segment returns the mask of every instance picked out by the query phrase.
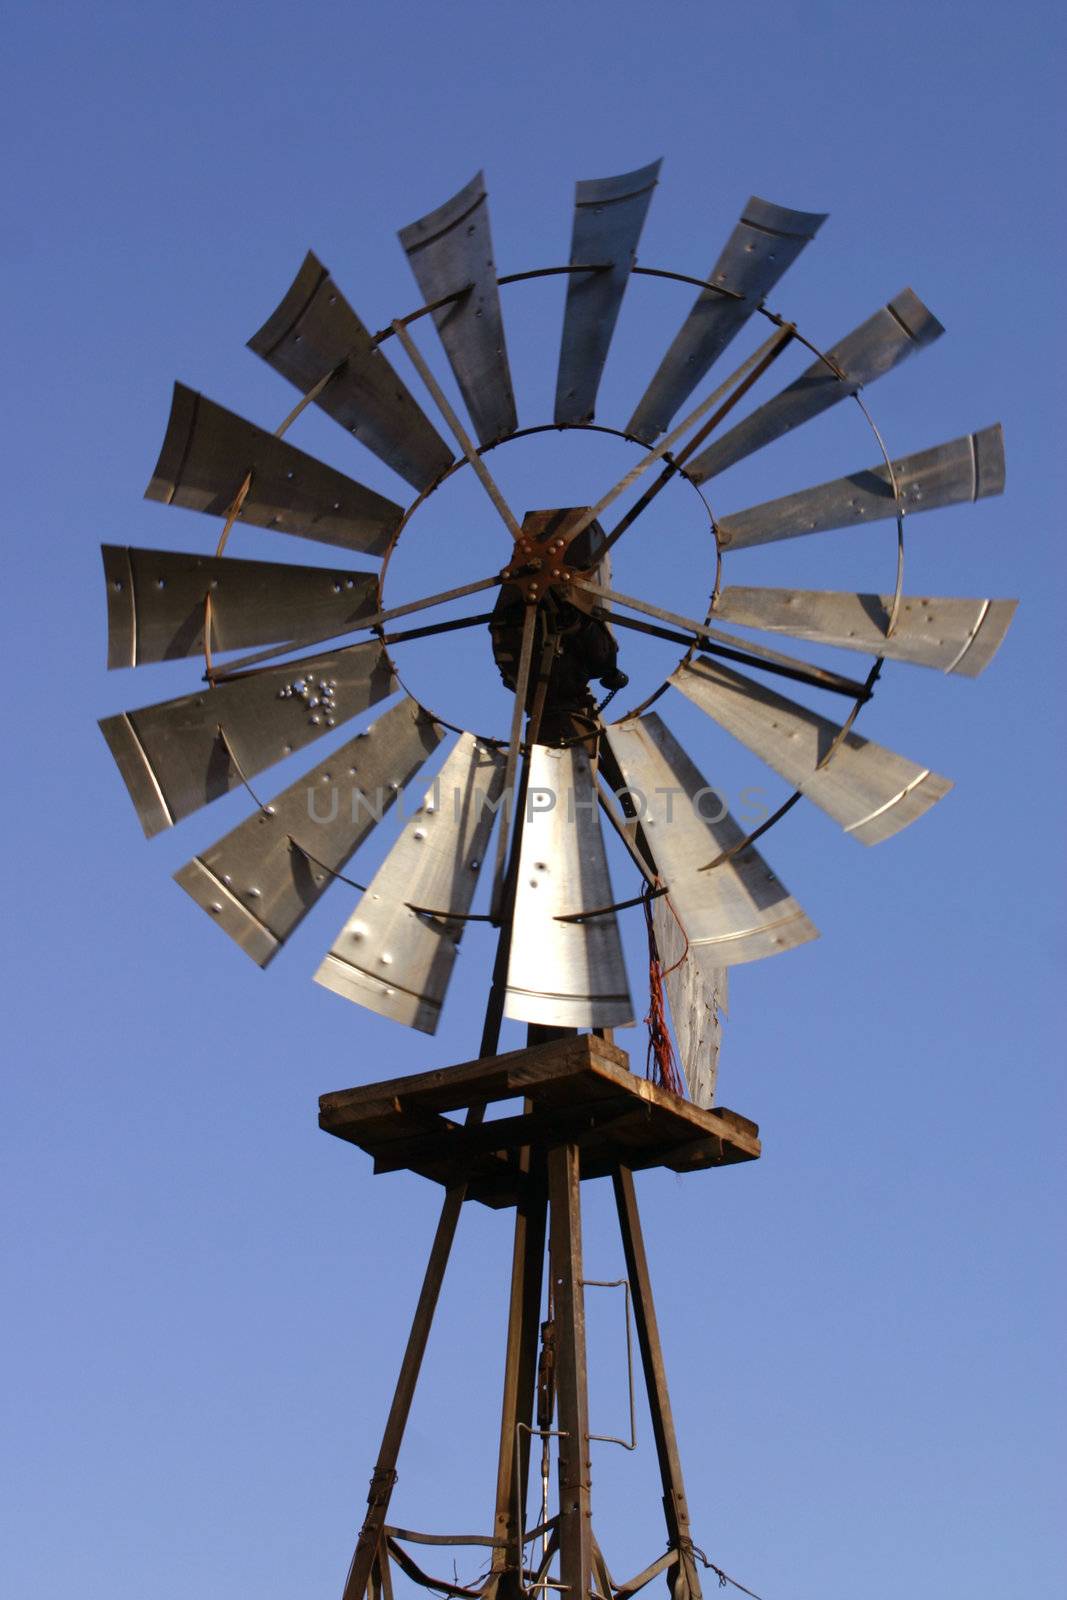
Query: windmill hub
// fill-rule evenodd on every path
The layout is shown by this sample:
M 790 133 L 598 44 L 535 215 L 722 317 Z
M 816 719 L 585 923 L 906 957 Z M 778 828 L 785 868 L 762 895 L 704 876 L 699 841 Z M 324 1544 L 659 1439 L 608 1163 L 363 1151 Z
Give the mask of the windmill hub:
M 550 713 L 589 713 L 594 709 L 589 684 L 595 681 L 611 692 L 624 687 L 629 679 L 617 666 L 618 645 L 608 624 L 594 614 L 595 598 L 571 586 L 572 576 L 600 576 L 597 554 L 605 536 L 597 520 L 579 528 L 588 508 L 577 507 L 528 512 L 523 522 L 490 625 L 494 656 L 506 687 L 515 690 L 524 618 L 528 605 L 537 605 L 539 644 L 554 643 L 546 699 Z M 530 682 L 530 698 L 536 693 L 536 673 Z
M 578 507 L 529 512 L 523 519 L 520 538 L 515 542 L 511 562 L 503 571 L 525 600 L 540 601 L 551 589 L 568 585 L 573 576 L 586 572 L 595 562 L 595 549 L 605 539 L 598 523 L 594 522 L 576 536 L 569 531 L 586 513 L 588 508 Z

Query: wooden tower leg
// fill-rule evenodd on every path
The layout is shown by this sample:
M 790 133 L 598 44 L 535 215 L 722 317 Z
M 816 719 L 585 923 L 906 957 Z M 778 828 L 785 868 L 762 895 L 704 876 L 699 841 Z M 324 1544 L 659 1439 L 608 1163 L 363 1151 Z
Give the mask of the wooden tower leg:
M 557 1420 L 560 1433 L 558 1454 L 560 1579 L 568 1600 L 589 1600 L 593 1557 L 587 1379 L 580 1204 L 579 1147 L 569 1143 L 552 1149 L 548 1155 L 551 1266 L 557 1342 Z
M 628 1167 L 619 1166 L 612 1176 L 636 1327 L 660 1472 L 669 1543 L 679 1554 L 678 1563 L 672 1568 L 671 1587 L 673 1600 L 700 1600 L 701 1590 L 691 1539 L 689 1515 L 652 1293 L 632 1174 Z
M 444 1275 L 466 1193 L 465 1185 L 447 1191 L 431 1251 L 368 1496 L 368 1508 L 351 1563 L 343 1592 L 343 1600 L 363 1600 L 378 1551 L 396 1475 L 396 1465 Z
M 527 1504 L 531 1434 L 519 1431 L 520 1424 L 527 1428 L 533 1423 L 547 1222 L 547 1179 L 543 1153 L 539 1152 L 533 1167 L 529 1147 L 520 1151 L 520 1164 L 527 1177 L 525 1194 L 517 1200 L 499 1453 L 494 1537 L 506 1540 L 506 1546 L 494 1550 L 492 1568 L 497 1580 L 492 1592 L 503 1599 L 521 1594 L 525 1554 L 520 1524 Z M 526 1027 L 527 1046 L 533 1046 L 576 1034 L 577 1030 L 534 1025 Z M 523 1103 L 526 1114 L 534 1110 L 529 1098 Z M 542 663 L 542 680 L 547 672 L 547 656 Z
M 534 1406 L 546 1235 L 547 1192 L 543 1162 L 539 1160 L 530 1172 L 526 1192 L 517 1205 L 516 1213 L 498 1467 L 494 1537 L 507 1543 L 493 1550 L 493 1573 L 499 1575 L 495 1591 L 502 1600 L 513 1600 L 520 1595 L 524 1555 L 520 1522 L 526 1504 L 531 1438 L 528 1432 L 519 1433 L 519 1425 L 531 1426 Z

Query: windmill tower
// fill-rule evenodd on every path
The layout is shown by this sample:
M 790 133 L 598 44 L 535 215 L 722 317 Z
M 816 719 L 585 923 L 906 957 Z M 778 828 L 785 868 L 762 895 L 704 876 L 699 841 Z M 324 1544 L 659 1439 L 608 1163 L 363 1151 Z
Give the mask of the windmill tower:
M 765 301 L 826 219 L 752 198 L 705 280 L 637 263 L 637 252 L 659 167 L 577 185 L 569 263 L 498 276 L 482 176 L 400 234 L 423 302 L 372 335 L 313 254 L 249 346 L 298 390 L 298 402 L 272 434 L 178 384 L 149 497 L 223 519 L 215 555 L 104 547 L 111 667 L 203 657 L 203 683 L 189 695 L 106 718 L 101 726 L 149 837 L 239 786 L 251 791 L 254 814 L 182 867 L 176 880 L 257 964 L 269 963 L 428 762 L 444 756 L 433 783 L 324 956 L 316 980 L 347 999 L 424 1033 L 435 1032 L 467 922 L 489 922 L 497 935 L 480 1038 L 469 1062 L 324 1094 L 320 1125 L 372 1155 L 377 1171 L 411 1170 L 444 1187 L 444 1198 L 343 1598 L 391 1597 L 394 1568 L 437 1592 L 512 1598 L 536 1591 L 625 1600 L 663 1573 L 676 1600 L 695 1600 L 701 1590 L 632 1174 L 655 1165 L 690 1173 L 759 1157 L 756 1124 L 715 1104 L 716 1015 L 728 968 L 806 943 L 816 930 L 756 843 L 802 797 L 864 845 L 880 843 L 920 816 L 951 786 L 928 767 L 863 738 L 854 725 L 889 662 L 975 677 L 991 658 L 1012 619 L 1013 601 L 910 596 L 904 591 L 904 521 L 917 512 L 1001 492 L 1005 474 L 998 426 L 893 460 L 866 410 L 865 389 L 944 331 L 909 288 L 823 352 Z M 477 1591 L 428 1576 L 409 1547 L 448 1539 L 395 1529 L 388 1518 L 400 1447 L 447 1263 L 465 1202 L 515 1212 L 495 1508 L 486 1532 L 462 1538 L 488 1550 L 489 1574 Z M 662 1486 L 668 1549 L 632 1580 L 615 1582 L 596 1538 L 590 1465 L 580 1198 L 583 1180 L 611 1177 Z M 678 478 L 702 496 L 712 479 L 848 398 L 871 423 L 873 462 L 844 477 L 717 518 L 709 508 L 704 617 L 683 615 L 613 587 L 611 551 L 667 485 Z M 470 470 L 501 522 L 500 565 L 475 582 L 390 607 L 384 586 L 391 558 L 412 516 L 453 474 Z M 896 529 L 896 585 L 882 594 L 726 584 L 737 551 L 881 519 Z M 505 443 L 550 429 L 613 434 L 633 447 L 634 465 L 615 485 L 592 485 L 587 504 L 515 510 L 500 491 L 490 457 Z M 500 673 L 513 698 L 510 728 L 493 737 L 456 727 L 404 688 L 395 647 L 460 628 L 481 631 L 484 670 Z M 598 388 L 624 294 L 640 276 L 690 284 L 697 296 L 625 427 L 594 422 Z M 553 419 L 520 427 L 505 339 L 500 287 L 564 274 L 566 300 Z M 791 797 L 753 831 L 706 798 L 714 792 L 669 725 L 683 697 L 790 783 Z M 295 448 L 284 435 L 314 403 L 414 491 L 403 506 Z M 612 1031 L 636 1020 L 617 919 L 645 910 L 653 976 L 653 1078 L 634 1074 Z M 225 550 L 236 523 L 330 545 L 380 563 L 358 569 L 231 558 Z M 622 637 L 634 631 L 679 644 L 682 658 L 655 696 L 611 720 L 606 704 L 627 685 Z M 371 721 L 268 802 L 252 786 L 267 767 L 377 708 Z M 780 649 L 782 635 L 868 658 L 859 678 Z M 416 342 L 431 318 L 467 413 L 461 419 Z M 801 352 L 802 371 L 735 421 L 732 414 L 784 356 Z M 705 379 L 753 318 L 768 336 L 706 394 Z M 555 1463 L 555 1509 L 528 1510 L 533 1458 Z M 604 825 L 622 840 L 635 882 L 621 897 L 609 879 Z M 483 593 L 493 610 L 434 624 L 420 614 Z M 428 397 L 421 405 L 389 360 L 390 342 L 405 355 Z M 527 1024 L 527 1048 L 499 1053 L 503 1018 Z M 820 711 L 790 698 L 795 684 L 820 696 Z M 661 986 L 671 1009 L 673 1051 L 660 1002 Z

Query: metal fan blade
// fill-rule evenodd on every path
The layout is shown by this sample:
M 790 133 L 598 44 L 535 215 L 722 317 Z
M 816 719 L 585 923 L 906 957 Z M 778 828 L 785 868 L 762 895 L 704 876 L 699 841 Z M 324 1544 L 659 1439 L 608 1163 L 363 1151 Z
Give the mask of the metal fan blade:
M 452 462 L 450 451 L 317 258 L 309 253 L 289 290 L 273 314 L 247 345 L 305 394 L 329 373 L 334 374 L 315 402 L 416 489 L 425 490 Z
M 563 750 L 535 744 L 530 759 L 527 818 L 522 833 L 504 1014 L 534 1024 L 581 1028 L 625 1026 L 634 1021 L 616 915 L 612 912 L 577 923 L 556 920 L 577 912 L 590 912 L 613 903 L 592 771 L 587 753 L 577 745 Z
M 99 723 L 133 800 L 146 835 L 150 837 L 216 799 L 294 751 L 304 748 L 329 730 L 396 691 L 397 683 L 383 647 L 376 640 L 231 678 L 215 687 L 104 719 Z
M 737 586 L 723 589 L 714 606 L 715 616 L 740 625 L 967 676 L 975 677 L 988 665 L 1004 637 L 1018 604 L 1014 600 L 902 597 L 892 635 L 885 635 L 893 608 L 893 596 Z
M 714 1102 L 721 1034 L 720 1012 L 726 1010 L 727 968 L 710 967 L 689 948 L 679 921 L 664 896 L 652 902 L 653 922 L 678 1054 L 691 1099 L 698 1106 L 710 1108 Z
M 943 327 L 909 287 L 826 352 L 837 373 L 823 359 L 817 359 L 795 381 L 709 445 L 707 449 L 686 463 L 686 474 L 700 484 L 816 416 L 892 370 L 913 352 L 926 347 L 944 332 Z
M 754 847 L 749 847 L 707 871 L 699 870 L 742 843 L 746 834 L 661 720 L 655 713 L 609 726 L 608 741 L 637 809 L 640 833 L 702 971 L 712 975 L 716 969 L 779 953 L 818 936 L 818 932 Z
M 433 313 L 434 321 L 481 445 L 491 444 L 516 430 L 517 419 L 493 257 L 487 196 L 482 172 L 441 207 L 399 231 L 399 238 L 427 304 L 464 291 Z
M 501 752 L 482 744 L 472 733 L 463 733 L 420 807 L 385 860 L 316 973 L 316 981 L 344 997 L 422 1032 L 435 1033 L 503 785 L 505 758 Z
M 885 463 L 718 519 L 717 532 L 722 548 L 732 550 L 893 517 L 898 507 Z M 904 508 L 909 514 L 1002 493 L 1005 480 L 1003 433 L 999 423 L 983 430 L 892 462 Z
M 217 653 L 288 640 L 294 645 L 340 634 L 376 611 L 377 574 L 103 545 L 102 549 L 108 601 L 108 668 L 130 667 L 204 652 L 205 596 L 211 595 L 212 649 Z
M 445 730 L 412 699 L 405 698 L 227 835 L 192 859 L 174 875 L 177 882 L 256 963 L 266 966 L 443 739 Z
M 184 386 L 176 382 L 164 443 L 145 498 L 225 518 L 248 473 L 252 480 L 238 514 L 239 521 L 375 555 L 383 555 L 403 515 L 403 507 Z
M 729 295 L 703 290 L 667 352 L 625 430 L 648 445 L 669 426 L 674 415 L 826 219 L 826 214 L 814 214 L 783 208 L 754 196 L 750 199 L 707 281 L 733 293 Z
M 886 839 L 921 816 L 953 786 L 950 781 L 850 731 L 823 764 L 839 732 L 835 723 L 705 656 L 675 670 L 671 683 L 862 843 L 870 845 Z
M 558 425 L 581 424 L 592 420 L 601 377 L 661 163 L 657 161 L 642 169 L 613 178 L 579 181 L 576 186 L 570 265 L 587 264 L 601 269 L 569 276 L 553 421 Z

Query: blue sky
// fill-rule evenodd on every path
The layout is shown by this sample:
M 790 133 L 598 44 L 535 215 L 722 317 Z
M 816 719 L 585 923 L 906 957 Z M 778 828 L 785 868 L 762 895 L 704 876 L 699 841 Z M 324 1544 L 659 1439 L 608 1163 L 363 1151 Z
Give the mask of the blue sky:
M 960 4 L 556 4 L 62 5 L 18 5 L 6 25 L 4 226 L 7 665 L 5 1251 L 8 1446 L 0 1575 L 13 1598 L 339 1594 L 439 1197 L 414 1176 L 372 1177 L 365 1157 L 316 1130 L 319 1092 L 467 1058 L 475 1052 L 490 946 L 471 933 L 440 1032 L 432 1041 L 352 1008 L 308 980 L 354 901 L 337 885 L 265 976 L 228 944 L 171 882 L 171 872 L 248 810 L 236 796 L 146 844 L 94 721 L 194 687 L 194 664 L 106 674 L 100 541 L 210 552 L 216 531 L 206 519 L 142 502 L 176 378 L 271 427 L 292 404 L 288 387 L 243 347 L 313 247 L 373 328 L 419 301 L 394 233 L 486 168 L 500 271 L 566 260 L 573 181 L 666 159 L 640 251 L 643 262 L 706 273 L 749 193 L 832 215 L 771 302 L 827 345 L 910 283 L 949 334 L 870 392 L 871 409 L 897 455 L 1002 419 L 1007 435 L 1008 493 L 909 526 L 909 589 L 1022 599 L 1007 645 L 979 683 L 890 669 L 861 729 L 957 780 L 953 793 L 912 831 L 867 852 L 802 806 L 766 839 L 766 854 L 823 931 L 818 943 L 735 974 L 719 1098 L 762 1124 L 764 1159 L 724 1173 L 639 1180 L 697 1542 L 766 1600 L 1058 1592 L 1062 1457 L 1062 694 L 1062 320 L 1057 305 L 1064 238 L 1057 194 L 1063 13 L 1047 3 L 981 13 Z M 403 1456 L 394 1516 L 408 1526 L 473 1529 L 489 1521 L 509 1240 L 506 1217 L 468 1208 Z M 594 1492 L 599 1536 L 616 1576 L 638 1570 L 662 1548 L 654 1458 L 645 1418 L 636 1457 L 596 1446 Z M 413 522 L 395 572 L 398 599 L 495 561 L 500 538 L 487 505 L 466 485 Z M 855 408 L 845 407 L 722 482 L 725 511 L 876 459 Z M 868 530 L 754 552 L 739 582 L 890 588 L 893 534 Z M 619 584 L 693 611 L 699 528 L 678 489 L 620 560 Z M 630 293 L 600 397 L 603 418 L 622 423 L 689 302 L 688 290 Z M 498 452 L 502 483 L 522 508 L 588 498 L 630 462 L 620 445 Z M 548 416 L 563 291 L 558 282 L 510 290 L 505 310 L 524 422 Z M 458 721 L 503 713 L 486 646 L 472 633 L 438 655 L 411 647 L 411 685 Z M 615 1308 L 590 1312 L 596 1431 L 619 1432 L 625 1403 Z M 293 441 L 390 494 L 400 485 L 323 417 L 304 416 Z M 726 791 L 766 779 L 684 707 L 671 723 Z M 589 1186 L 586 1269 L 600 1279 L 622 1270 L 604 1185 Z M 304 562 L 310 550 L 240 529 L 232 553 Z M 384 828 L 351 870 L 371 871 L 396 833 Z M 640 926 L 626 924 L 634 992 L 640 1006 Z M 636 674 L 667 670 L 660 655 L 636 653 Z M 641 1030 L 620 1037 L 641 1064 Z

